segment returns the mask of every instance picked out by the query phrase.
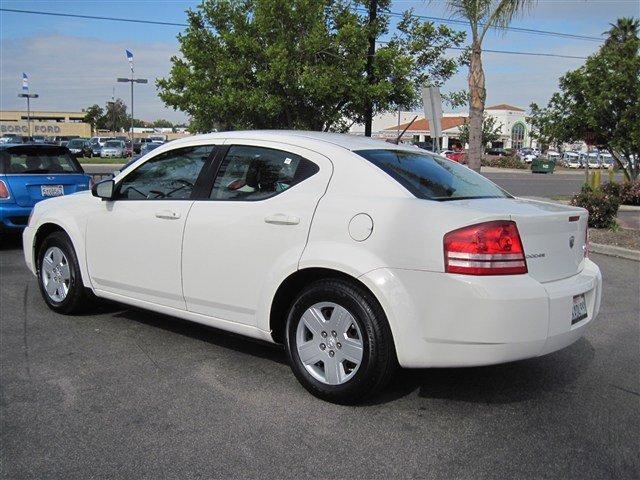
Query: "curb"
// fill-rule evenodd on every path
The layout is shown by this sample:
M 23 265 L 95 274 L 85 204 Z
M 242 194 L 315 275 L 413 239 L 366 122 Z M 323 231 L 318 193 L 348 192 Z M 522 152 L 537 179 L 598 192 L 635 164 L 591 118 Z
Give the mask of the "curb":
M 593 243 L 589 243 L 589 252 L 595 253 L 622 258 L 635 261 L 640 262 L 640 251 L 619 247 L 601 244 Z
M 636 211 L 640 212 L 640 206 L 628 205 L 620 205 L 619 207 L 619 211 Z

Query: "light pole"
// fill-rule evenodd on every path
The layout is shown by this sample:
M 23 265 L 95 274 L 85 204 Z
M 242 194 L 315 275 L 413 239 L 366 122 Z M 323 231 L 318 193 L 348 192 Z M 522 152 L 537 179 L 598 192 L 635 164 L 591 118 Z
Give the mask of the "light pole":
M 38 94 L 22 93 L 21 93 L 17 96 L 21 98 L 26 98 L 27 104 L 27 111 L 28 131 L 28 135 L 30 141 L 31 139 L 31 128 L 30 107 L 30 99 L 33 98 L 38 98 L 39 96 Z
M 117 82 L 125 83 L 129 82 L 131 86 L 131 129 L 130 133 L 131 141 L 131 156 L 133 156 L 134 128 L 134 83 L 146 84 L 149 80 L 142 78 L 134 78 L 132 68 L 131 73 L 131 78 L 117 78 Z

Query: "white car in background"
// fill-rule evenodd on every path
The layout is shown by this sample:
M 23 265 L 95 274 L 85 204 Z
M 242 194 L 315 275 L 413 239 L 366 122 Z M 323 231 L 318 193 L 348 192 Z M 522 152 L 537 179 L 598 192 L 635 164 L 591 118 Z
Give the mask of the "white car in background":
M 102 158 L 115 157 L 120 158 L 125 156 L 125 150 L 126 146 L 124 141 L 120 140 L 110 140 L 105 142 L 100 151 L 100 157 Z
M 91 191 L 38 202 L 23 236 L 26 263 L 37 278 L 44 301 L 54 311 L 70 315 L 88 306 L 92 295 L 151 310 L 285 346 L 293 372 L 305 388 L 318 397 L 338 403 L 351 403 L 373 394 L 390 379 L 397 364 L 407 368 L 456 367 L 495 364 L 544 355 L 566 347 L 581 337 L 599 311 L 602 284 L 599 268 L 587 257 L 587 212 L 580 208 L 515 198 L 479 174 L 433 153 L 356 136 L 296 131 L 217 132 L 178 140 L 158 147 Z
M 601 164 L 600 161 L 600 157 L 598 152 L 593 152 L 586 154 L 585 159 L 587 163 L 589 168 L 593 169 L 594 168 L 600 168 Z
M 574 169 L 578 169 L 583 167 L 580 153 L 578 152 L 569 151 L 563 154 L 563 160 L 568 168 Z

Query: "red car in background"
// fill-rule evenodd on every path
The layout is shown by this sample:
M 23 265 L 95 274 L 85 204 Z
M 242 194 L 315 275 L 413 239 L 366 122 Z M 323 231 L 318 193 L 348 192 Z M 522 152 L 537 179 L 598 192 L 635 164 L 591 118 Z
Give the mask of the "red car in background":
M 464 150 L 446 150 L 441 153 L 445 156 L 445 157 L 449 159 L 457 162 L 462 164 L 466 164 L 466 154 Z

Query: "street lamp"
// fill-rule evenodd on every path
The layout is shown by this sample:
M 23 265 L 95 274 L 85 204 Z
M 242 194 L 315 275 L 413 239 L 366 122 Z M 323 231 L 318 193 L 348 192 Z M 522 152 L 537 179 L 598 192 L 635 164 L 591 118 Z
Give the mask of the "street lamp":
M 17 96 L 21 98 L 26 98 L 27 104 L 27 110 L 28 118 L 27 116 L 28 124 L 28 135 L 30 141 L 31 139 L 31 132 L 30 105 L 30 99 L 33 98 L 37 98 L 40 96 L 37 94 L 21 93 Z
M 134 129 L 134 89 L 133 87 L 134 83 L 146 84 L 149 80 L 142 78 L 133 78 L 133 70 L 132 68 L 132 74 L 131 78 L 117 78 L 117 82 L 125 83 L 128 82 L 131 84 L 131 130 L 130 134 L 131 140 L 131 156 L 133 156 L 133 143 L 134 139 L 133 135 Z

